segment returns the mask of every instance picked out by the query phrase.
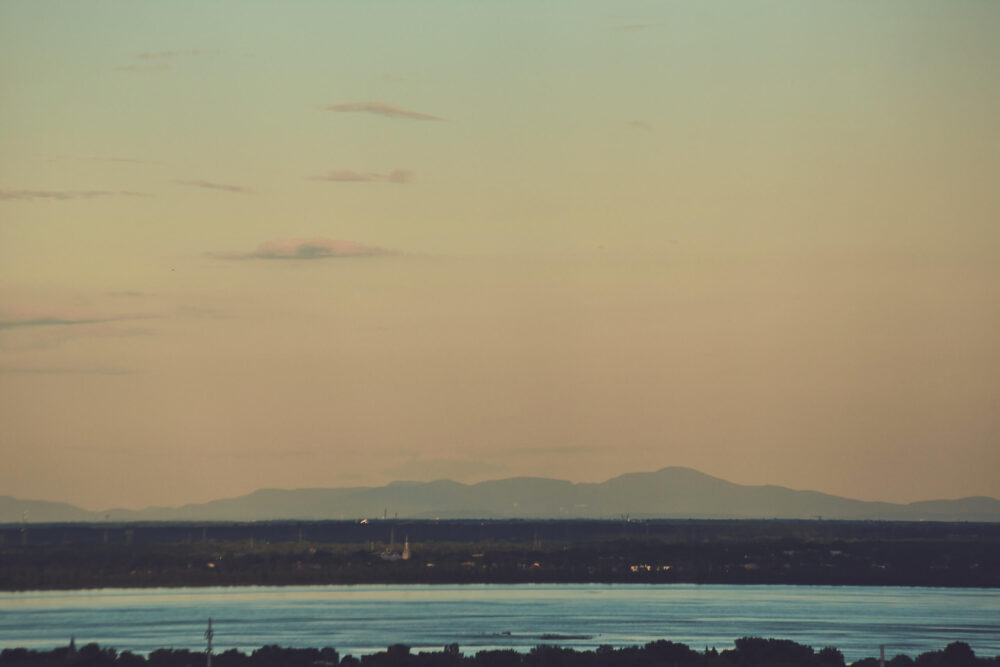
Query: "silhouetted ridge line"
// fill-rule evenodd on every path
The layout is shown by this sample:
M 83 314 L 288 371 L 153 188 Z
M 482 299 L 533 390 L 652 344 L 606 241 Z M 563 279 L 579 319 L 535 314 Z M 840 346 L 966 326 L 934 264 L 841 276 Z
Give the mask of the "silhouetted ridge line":
M 466 484 L 443 479 L 430 482 L 400 481 L 379 487 L 262 489 L 243 496 L 175 507 L 152 507 L 141 510 L 115 509 L 92 513 L 65 503 L 21 500 L 0 495 L 0 522 L 16 523 L 27 510 L 31 521 L 46 522 L 98 521 L 107 518 L 116 521 L 166 520 L 175 521 L 237 521 L 303 519 L 354 519 L 383 517 L 418 518 L 630 518 L 797 519 L 978 521 L 1000 522 L 1000 500 L 977 496 L 953 500 L 929 500 L 906 504 L 862 501 L 809 490 L 796 490 L 775 485 L 753 486 L 733 483 L 689 468 L 669 467 L 657 471 L 624 474 L 601 483 L 580 483 L 537 477 L 519 477 Z

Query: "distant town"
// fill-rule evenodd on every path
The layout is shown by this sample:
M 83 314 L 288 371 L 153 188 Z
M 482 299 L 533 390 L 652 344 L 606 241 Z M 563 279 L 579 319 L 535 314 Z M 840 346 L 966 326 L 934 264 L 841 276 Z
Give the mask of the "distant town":
M 598 582 L 933 586 L 1000 588 L 1000 523 L 838 521 L 640 520 L 624 517 L 617 520 L 407 520 L 384 518 L 368 520 L 188 523 L 176 522 L 0 525 L 0 590 L 120 587 L 389 583 L 467 583 Z

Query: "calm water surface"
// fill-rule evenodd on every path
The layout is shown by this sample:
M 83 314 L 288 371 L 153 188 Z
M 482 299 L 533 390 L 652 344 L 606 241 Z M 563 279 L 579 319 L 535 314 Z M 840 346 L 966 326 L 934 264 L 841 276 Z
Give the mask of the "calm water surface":
M 559 585 L 426 585 L 132 589 L 0 593 L 0 647 L 50 648 L 67 644 L 72 634 L 79 645 L 90 642 L 143 653 L 166 647 L 203 650 L 206 618 L 213 617 L 217 651 L 235 648 L 247 651 L 265 644 L 301 647 L 333 646 L 343 654 L 359 655 L 382 650 L 390 643 L 404 643 L 418 650 L 439 650 L 446 644 L 457 641 L 464 653 L 497 648 L 529 649 L 544 642 L 588 650 L 602 644 L 628 646 L 663 638 L 695 647 L 731 648 L 734 639 L 744 636 L 785 638 L 816 647 L 837 646 L 849 661 L 878 653 L 878 644 L 885 644 L 888 655 L 941 649 L 951 641 L 965 641 L 981 656 L 1000 655 L 1000 591 L 984 589 L 688 585 Z

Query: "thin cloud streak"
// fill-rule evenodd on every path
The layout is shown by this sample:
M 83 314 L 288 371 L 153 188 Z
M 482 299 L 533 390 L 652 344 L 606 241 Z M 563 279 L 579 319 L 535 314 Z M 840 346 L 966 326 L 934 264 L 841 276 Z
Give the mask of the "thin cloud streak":
M 169 63 L 164 62 L 155 62 L 148 65 L 132 65 L 120 66 L 115 68 L 116 71 L 161 71 L 170 69 Z
M 0 375 L 87 375 L 110 376 L 120 376 L 135 375 L 140 371 L 112 368 L 84 368 L 80 369 L 66 368 L 0 368 Z
M 41 318 L 18 320 L 8 320 L 0 321 L 0 330 L 27 327 L 64 326 L 95 324 L 116 321 L 116 318 L 69 319 L 64 319 L 52 317 L 41 317 Z
M 317 450 L 313 448 L 301 447 L 303 448 L 281 449 L 274 450 L 261 448 L 245 449 L 247 448 L 213 450 L 209 449 L 201 450 L 200 454 L 211 457 L 283 458 L 304 457 L 311 457 L 316 455 Z
M 228 313 L 220 309 L 199 307 L 200 306 L 179 306 L 174 311 L 177 316 L 195 319 L 222 319 L 230 317 Z
M 384 468 L 381 473 L 396 480 L 420 481 L 424 482 L 443 479 L 463 480 L 502 476 L 510 472 L 509 466 L 485 461 L 469 459 L 435 458 L 413 459 L 400 464 Z
M 133 54 L 134 59 L 141 61 L 141 64 L 133 64 L 121 66 L 114 68 L 119 71 L 135 71 L 166 70 L 170 68 L 169 61 L 182 57 L 193 57 L 202 56 L 217 55 L 221 52 L 213 50 L 192 49 L 194 50 L 187 50 L 152 52 L 146 52 Z
M 316 181 L 339 182 L 380 182 L 400 184 L 405 184 L 413 182 L 414 178 L 413 173 L 409 171 L 400 169 L 396 169 L 386 173 L 363 173 L 350 170 L 333 170 L 324 175 L 310 177 L 306 180 Z
M 99 317 L 79 317 L 39 316 L 35 317 L 13 318 L 0 321 L 0 330 L 30 327 L 51 327 L 89 325 L 151 318 L 151 315 L 129 315 L 127 316 Z
M 604 451 L 606 448 L 582 445 L 569 445 L 567 446 L 531 447 L 524 447 L 508 448 L 504 450 L 507 454 L 519 456 L 542 456 L 555 454 L 564 455 L 572 455 L 594 453 Z
M 437 121 L 443 120 L 443 118 L 415 111 L 404 109 L 390 104 L 379 102 L 360 102 L 356 103 L 349 103 L 326 105 L 319 107 L 323 110 L 338 112 L 353 112 L 368 113 L 390 117 Z
M 211 256 L 221 259 L 241 260 L 260 259 L 287 260 L 309 260 L 373 256 L 393 254 L 391 251 L 350 241 L 320 238 L 310 239 L 286 239 L 264 242 L 253 252 L 211 253 Z
M 97 161 L 116 162 L 125 163 L 146 164 L 148 161 L 130 158 L 108 157 L 86 157 L 81 159 Z
M 57 155 L 47 160 L 49 163 L 64 160 L 91 161 L 120 163 L 145 164 L 156 164 L 149 161 L 131 158 L 111 157 L 87 156 Z
M 17 190 L 0 189 L 0 201 L 13 201 L 20 200 L 24 201 L 41 200 L 73 200 L 120 196 L 129 197 L 152 197 L 150 194 L 131 191 L 118 191 L 96 190 L 74 191 L 32 190 L 25 189 Z
M 202 180 L 196 180 L 176 179 L 171 181 L 174 184 L 205 189 L 237 193 L 248 193 L 253 192 L 248 188 L 243 186 L 231 185 Z
M 105 339 L 136 338 L 154 336 L 159 332 L 149 328 L 118 326 L 118 319 L 94 322 L 78 322 L 71 326 L 54 323 L 50 325 L 33 325 L 18 327 L 6 332 L 0 330 L 0 350 L 50 350 L 55 349 L 70 341 L 85 339 Z M 139 319 L 149 319 L 153 316 L 147 316 Z M 134 318 L 119 318 L 124 321 Z
M 192 50 L 169 51 L 155 52 L 146 52 L 135 54 L 134 58 L 147 61 L 168 59 L 185 56 L 194 56 L 217 55 L 221 52 L 214 50 L 209 50 L 196 49 Z

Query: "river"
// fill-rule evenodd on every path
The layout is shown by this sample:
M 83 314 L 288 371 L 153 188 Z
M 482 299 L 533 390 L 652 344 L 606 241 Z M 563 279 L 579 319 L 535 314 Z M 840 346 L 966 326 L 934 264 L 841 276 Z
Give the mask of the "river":
M 140 653 L 162 648 L 204 650 L 203 635 L 208 617 L 213 617 L 216 651 L 237 648 L 246 651 L 267 644 L 298 647 L 334 646 L 342 654 L 370 654 L 396 642 L 410 645 L 415 650 L 437 650 L 456 641 L 464 653 L 507 647 L 524 651 L 543 642 L 587 650 L 605 644 L 616 646 L 639 645 L 662 638 L 695 647 L 732 648 L 733 640 L 743 636 L 783 638 L 820 648 L 834 645 L 850 661 L 877 654 L 880 643 L 886 645 L 887 656 L 941 649 L 951 641 L 965 641 L 982 657 L 1000 655 L 1000 591 L 985 589 L 781 586 L 556 584 L 552 585 L 395 585 L 134 589 L 0 593 L 0 646 L 45 649 L 67 644 L 73 635 L 78 646 L 91 642 Z

